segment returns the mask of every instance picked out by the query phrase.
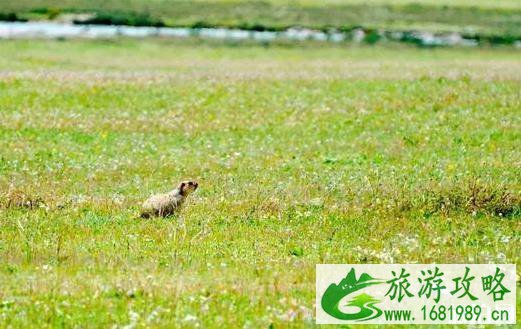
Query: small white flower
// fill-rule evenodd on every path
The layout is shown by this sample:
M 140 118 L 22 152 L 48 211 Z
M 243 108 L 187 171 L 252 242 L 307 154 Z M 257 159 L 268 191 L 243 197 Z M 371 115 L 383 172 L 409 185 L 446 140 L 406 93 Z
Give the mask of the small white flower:
M 157 308 L 155 309 L 147 316 L 146 321 L 147 322 L 151 322 L 155 320 L 158 316 L 159 315 L 159 311 Z
M 503 236 L 500 238 L 500 242 L 504 243 L 508 243 L 509 242 L 511 238 L 508 236 Z
M 139 314 L 133 311 L 130 311 L 129 314 L 130 319 L 130 323 L 122 328 L 126 329 L 134 329 L 136 326 L 137 322 L 139 319 Z
M 187 314 L 183 320 L 184 322 L 188 322 L 197 321 L 198 319 L 197 317 L 191 314 Z
M 498 261 L 500 261 L 502 263 L 506 263 L 506 255 L 502 253 L 498 253 L 496 257 L 497 257 Z
M 130 318 L 132 322 L 137 322 L 137 320 L 138 320 L 140 316 L 139 313 L 132 311 L 130 311 L 129 314 Z

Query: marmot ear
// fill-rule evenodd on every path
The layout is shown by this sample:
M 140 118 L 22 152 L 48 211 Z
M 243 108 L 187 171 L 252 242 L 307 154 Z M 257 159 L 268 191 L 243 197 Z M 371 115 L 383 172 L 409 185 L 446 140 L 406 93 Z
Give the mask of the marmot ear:
M 181 190 L 183 188 L 185 188 L 183 187 L 187 184 L 184 182 L 183 181 L 180 185 Z

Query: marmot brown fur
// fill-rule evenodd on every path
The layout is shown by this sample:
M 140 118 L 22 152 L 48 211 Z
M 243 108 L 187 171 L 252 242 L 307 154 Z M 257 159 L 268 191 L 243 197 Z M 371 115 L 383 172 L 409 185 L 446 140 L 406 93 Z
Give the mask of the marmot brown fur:
M 170 216 L 178 212 L 188 195 L 195 191 L 198 187 L 198 183 L 194 181 L 185 181 L 180 183 L 178 187 L 170 192 L 163 194 L 154 195 L 149 198 L 142 204 L 142 208 L 140 216 L 143 218 L 148 218 L 153 216 L 166 217 Z

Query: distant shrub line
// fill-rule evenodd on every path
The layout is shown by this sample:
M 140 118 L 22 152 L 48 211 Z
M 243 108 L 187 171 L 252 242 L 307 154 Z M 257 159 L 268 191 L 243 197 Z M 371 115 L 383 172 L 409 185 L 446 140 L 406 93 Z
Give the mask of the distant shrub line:
M 0 21 L 13 22 L 25 22 L 28 20 L 26 19 L 20 18 L 16 13 L 12 12 L 5 13 L 1 12 L 0 13 Z
M 195 29 L 210 28 L 217 28 L 238 29 L 248 31 L 257 31 L 262 32 L 266 31 L 277 32 L 282 32 L 294 27 L 296 25 L 268 25 L 256 22 L 221 23 L 217 24 L 206 21 L 197 21 L 192 23 L 176 24 L 168 23 L 147 13 L 141 13 L 133 11 L 116 11 L 98 10 L 89 18 L 72 20 L 74 24 L 83 25 L 116 25 L 140 27 L 158 27 L 191 28 Z M 360 30 L 364 32 L 363 42 L 370 44 L 376 43 L 384 39 L 414 44 L 420 46 L 437 46 L 437 44 L 426 44 L 424 39 L 419 36 L 417 31 L 394 31 L 363 27 L 357 24 L 338 26 L 331 25 L 323 26 L 303 26 L 301 27 L 328 33 L 332 31 L 343 33 L 347 36 L 346 40 L 352 39 L 353 31 Z M 510 45 L 521 40 L 521 35 L 511 34 L 498 35 L 493 33 L 461 33 L 460 36 L 464 39 L 482 45 L 486 44 L 495 45 Z M 76 9 L 60 9 L 54 8 L 40 7 L 29 10 L 29 13 L 46 16 L 49 19 L 53 19 L 63 12 L 81 13 L 85 11 L 80 11 Z M 24 17 L 21 17 L 13 12 L 4 13 L 0 12 L 0 21 L 17 22 L 25 22 L 29 20 Z M 397 33 L 401 34 L 399 37 L 393 36 Z
M 100 13 L 96 13 L 93 17 L 83 20 L 74 20 L 74 24 L 86 24 L 109 25 L 116 25 L 137 26 L 160 27 L 165 27 L 166 25 L 162 20 L 151 17 L 148 13 L 140 13 L 130 12 L 126 13 L 122 12 L 102 12 Z
M 162 27 L 167 27 L 200 28 L 224 28 L 237 29 L 251 31 L 274 31 L 272 32 L 284 31 L 292 26 L 269 26 L 258 23 L 254 23 L 244 22 L 236 24 L 216 24 L 203 21 L 199 21 L 189 24 L 168 24 L 161 20 L 152 17 L 146 13 L 124 12 L 98 12 L 93 17 L 81 20 L 73 20 L 74 24 L 83 25 L 114 25 L 137 26 Z
M 111 13 L 103 12 L 97 14 L 90 18 L 83 20 L 74 20 L 74 24 L 85 25 L 93 24 L 102 25 L 115 25 L 138 26 L 161 27 L 178 27 L 198 29 L 205 28 L 223 28 L 262 32 L 266 31 L 275 32 L 282 32 L 294 27 L 290 25 L 284 26 L 269 26 L 258 23 L 251 23 L 245 22 L 237 24 L 216 24 L 203 21 L 198 21 L 194 23 L 182 25 L 167 24 L 161 20 L 153 18 L 149 14 L 115 12 Z M 389 35 L 394 31 L 388 31 L 380 32 L 376 29 L 370 28 L 366 28 L 356 25 L 339 27 L 325 26 L 312 29 L 324 32 L 335 30 L 339 32 L 349 34 L 358 29 L 363 30 L 366 34 L 363 41 L 369 44 L 373 44 L 379 41 L 383 38 L 389 39 Z M 521 40 L 521 36 L 509 35 L 494 35 L 472 34 L 460 34 L 464 39 L 477 41 L 480 44 L 505 45 L 512 44 L 517 41 Z M 416 36 L 414 31 L 404 31 L 401 38 L 391 40 L 415 44 L 421 46 L 425 46 L 422 39 Z

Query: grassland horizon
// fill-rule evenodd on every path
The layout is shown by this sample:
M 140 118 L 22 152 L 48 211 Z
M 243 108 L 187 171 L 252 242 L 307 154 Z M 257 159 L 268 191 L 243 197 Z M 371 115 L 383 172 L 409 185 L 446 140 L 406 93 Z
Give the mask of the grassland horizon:
M 68 0 L 64 1 L 46 0 L 24 0 L 16 1 L 0 0 L 0 20 L 71 20 L 70 15 L 87 14 L 88 18 L 84 17 L 76 19 L 80 23 L 142 26 L 201 27 L 219 27 L 260 31 L 279 31 L 294 27 L 298 27 L 326 31 L 334 30 L 345 31 L 362 28 L 367 32 L 375 34 L 379 31 L 414 31 L 456 33 L 486 41 L 493 44 L 512 44 L 521 39 L 521 28 L 519 22 L 521 6 L 518 2 L 509 0 L 497 1 L 428 1 L 392 0 L 366 1 L 353 0 L 343 1 L 227 1 L 188 1 L 166 0 L 153 1 L 135 0 L 130 1 L 114 0 L 105 1 Z

